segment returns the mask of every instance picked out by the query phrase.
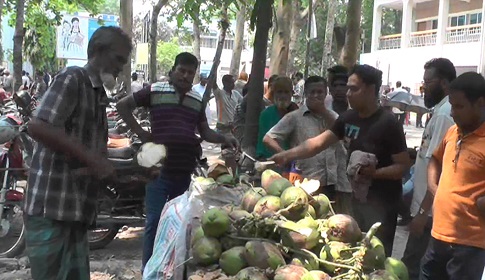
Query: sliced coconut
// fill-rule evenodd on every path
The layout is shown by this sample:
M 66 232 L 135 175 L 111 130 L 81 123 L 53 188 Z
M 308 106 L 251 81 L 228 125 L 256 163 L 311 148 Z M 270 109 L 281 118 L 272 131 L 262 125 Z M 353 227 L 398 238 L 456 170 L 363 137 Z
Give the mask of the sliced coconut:
M 300 180 L 296 180 L 295 182 L 295 186 L 303 189 L 307 194 L 311 195 L 317 191 L 320 187 L 320 183 L 319 180 L 315 180 L 313 179 L 309 180 L 305 178 L 302 182 Z
M 152 143 L 153 142 L 149 142 L 142 145 L 137 155 L 137 161 L 140 166 L 148 168 L 155 167 L 161 167 L 161 162 L 166 156 L 166 149 L 164 145 Z

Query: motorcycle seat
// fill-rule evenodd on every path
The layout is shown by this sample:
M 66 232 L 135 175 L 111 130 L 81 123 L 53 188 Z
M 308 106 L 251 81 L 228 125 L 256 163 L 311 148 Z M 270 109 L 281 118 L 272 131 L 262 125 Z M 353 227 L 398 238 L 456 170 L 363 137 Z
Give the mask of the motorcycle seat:
M 109 158 L 109 161 L 114 165 L 112 166 L 116 169 L 124 169 L 136 167 L 136 164 L 134 159 L 125 159 L 113 158 Z
M 135 151 L 130 147 L 124 147 L 120 148 L 108 148 L 108 157 L 114 159 L 126 159 L 124 160 L 132 159 L 135 155 Z

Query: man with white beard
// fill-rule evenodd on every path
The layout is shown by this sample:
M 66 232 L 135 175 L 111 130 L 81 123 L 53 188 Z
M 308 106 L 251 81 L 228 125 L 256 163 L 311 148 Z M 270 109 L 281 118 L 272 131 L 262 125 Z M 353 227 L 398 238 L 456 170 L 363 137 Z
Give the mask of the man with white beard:
M 107 158 L 107 121 L 106 112 L 107 96 L 104 88 L 110 90 L 114 88 L 116 78 L 127 62 L 132 49 L 131 38 L 118 27 L 101 27 L 93 33 L 88 45 L 88 64 L 83 67 L 67 67 L 58 74 L 45 94 L 28 127 L 29 134 L 35 139 L 34 149 L 24 204 L 24 219 L 26 230 L 25 238 L 31 267 L 31 273 L 34 280 L 56 279 L 61 280 L 73 279 L 86 280 L 90 278 L 87 230 L 95 221 L 98 190 L 102 190 L 107 180 L 115 178 L 115 171 Z M 92 176 L 79 176 L 79 169 L 88 169 Z

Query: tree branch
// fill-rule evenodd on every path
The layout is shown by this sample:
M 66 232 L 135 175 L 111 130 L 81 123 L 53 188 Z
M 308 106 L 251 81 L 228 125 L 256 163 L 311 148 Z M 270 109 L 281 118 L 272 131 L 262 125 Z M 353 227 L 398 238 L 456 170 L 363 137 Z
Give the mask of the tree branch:
M 302 20 L 306 18 L 308 16 L 309 12 L 309 7 L 305 8 L 301 13 L 300 11 L 300 17 Z M 313 0 L 313 9 L 314 11 L 317 7 L 319 2 L 317 0 Z

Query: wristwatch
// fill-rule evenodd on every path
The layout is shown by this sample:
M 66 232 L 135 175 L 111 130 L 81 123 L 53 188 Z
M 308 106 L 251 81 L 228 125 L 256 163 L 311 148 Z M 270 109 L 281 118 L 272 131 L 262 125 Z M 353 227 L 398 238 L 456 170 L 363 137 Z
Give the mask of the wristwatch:
M 426 212 L 423 208 L 420 208 L 419 210 L 419 214 L 422 215 Z

